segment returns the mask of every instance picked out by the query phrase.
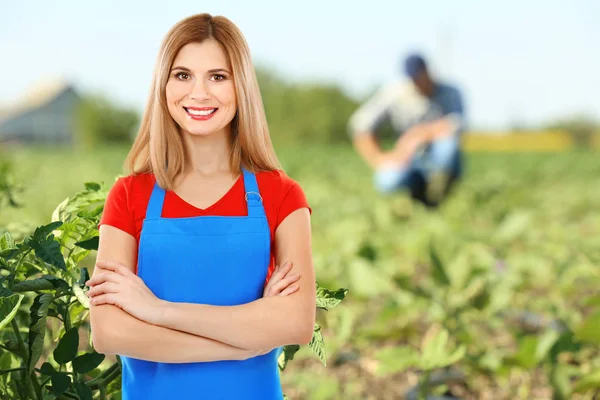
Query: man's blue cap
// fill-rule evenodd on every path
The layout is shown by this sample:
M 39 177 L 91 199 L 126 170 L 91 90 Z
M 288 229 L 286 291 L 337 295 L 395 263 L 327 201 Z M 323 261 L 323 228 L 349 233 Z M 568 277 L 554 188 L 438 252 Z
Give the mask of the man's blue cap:
M 419 54 L 412 54 L 405 58 L 404 64 L 404 68 L 405 72 L 409 77 L 413 79 L 417 77 L 420 72 L 426 69 L 426 64 L 424 58 Z

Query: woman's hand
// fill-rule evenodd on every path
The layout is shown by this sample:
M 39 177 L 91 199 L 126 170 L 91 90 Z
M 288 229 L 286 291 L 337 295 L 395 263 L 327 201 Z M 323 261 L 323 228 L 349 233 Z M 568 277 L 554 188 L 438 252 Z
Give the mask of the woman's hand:
M 87 294 L 90 299 L 93 306 L 105 304 L 110 304 L 118 307 L 138 319 L 154 325 L 160 318 L 160 313 L 162 312 L 165 302 L 155 296 L 140 278 L 124 265 L 115 261 L 97 261 L 96 266 L 99 270 L 95 276 L 86 282 L 90 289 Z
M 301 276 L 297 273 L 287 276 L 292 267 L 292 262 L 287 262 L 282 266 L 277 266 L 270 278 L 263 292 L 263 297 L 285 296 L 290 295 L 297 291 L 300 288 L 296 282 Z M 252 357 L 264 355 L 272 351 L 274 349 L 264 349 L 266 350 L 259 351 L 252 354 Z
M 263 297 L 286 296 L 295 292 L 300 288 L 296 282 L 301 276 L 297 273 L 287 276 L 292 267 L 292 262 L 287 262 L 282 266 L 277 266 L 264 289 L 263 293 Z

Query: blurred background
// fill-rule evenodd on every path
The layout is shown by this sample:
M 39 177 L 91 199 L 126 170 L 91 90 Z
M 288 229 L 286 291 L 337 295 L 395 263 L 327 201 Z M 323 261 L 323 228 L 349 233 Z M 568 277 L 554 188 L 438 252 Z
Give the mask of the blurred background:
M 305 1 L 288 4 L 273 1 L 165 2 L 66 2 L 1 2 L 0 11 L 0 190 L 12 188 L 0 196 L 0 230 L 25 233 L 47 222 L 60 201 L 82 189 L 84 181 L 103 182 L 110 187 L 122 168 L 146 102 L 155 59 L 163 36 L 178 20 L 201 11 L 228 17 L 242 30 L 251 48 L 275 148 L 287 173 L 303 186 L 313 210 L 314 257 L 319 283 L 330 288 L 349 288 L 348 296 L 337 309 L 318 314 L 327 347 L 327 368 L 307 349 L 302 349 L 282 374 L 286 393 L 293 399 L 413 399 L 425 384 L 437 398 L 492 399 L 592 398 L 600 384 L 598 289 L 600 282 L 600 187 L 597 183 L 600 170 L 600 51 L 600 4 L 594 1 L 414 2 L 371 1 L 363 3 Z M 348 119 L 383 84 L 403 78 L 402 59 L 414 50 L 424 54 L 435 78 L 456 85 L 463 94 L 468 127 L 461 140 L 466 153 L 464 177 L 446 201 L 434 211 L 421 206 L 404 193 L 383 196 L 374 190 L 372 172 L 354 151 L 348 132 Z

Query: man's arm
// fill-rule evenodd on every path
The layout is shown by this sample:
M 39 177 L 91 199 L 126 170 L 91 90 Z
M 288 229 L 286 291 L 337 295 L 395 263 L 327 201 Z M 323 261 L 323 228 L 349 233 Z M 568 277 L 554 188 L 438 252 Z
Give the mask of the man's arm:
M 389 115 L 389 109 L 393 100 L 393 94 L 390 88 L 385 87 L 380 90 L 354 112 L 349 121 L 349 132 L 351 136 L 353 144 L 357 152 L 361 157 L 370 167 L 374 169 L 381 163 L 382 159 L 385 154 L 382 150 L 376 138 L 375 133 L 380 126 L 385 122 Z
M 137 319 L 115 306 L 111 305 L 92 306 L 90 310 L 90 319 L 93 345 L 99 353 L 123 355 L 150 361 L 175 363 L 226 360 L 237 360 L 244 359 L 254 356 L 256 352 L 231 346 L 217 341 L 162 327 L 152 325 Z M 127 233 L 109 225 L 101 225 L 100 230 L 100 238 L 98 252 L 98 259 L 114 260 L 123 264 L 133 271 L 137 253 L 136 239 Z
M 312 338 L 316 309 L 315 276 L 312 262 L 310 217 L 308 209 L 302 208 L 291 213 L 279 226 L 275 234 L 276 259 L 279 263 L 283 260 L 292 262 L 291 274 L 296 273 L 300 275 L 298 291 L 290 295 L 262 298 L 246 304 L 234 306 L 216 306 L 200 304 L 165 302 L 164 311 L 158 314 L 156 324 L 162 326 L 217 340 L 235 346 L 257 351 L 292 344 L 308 344 Z

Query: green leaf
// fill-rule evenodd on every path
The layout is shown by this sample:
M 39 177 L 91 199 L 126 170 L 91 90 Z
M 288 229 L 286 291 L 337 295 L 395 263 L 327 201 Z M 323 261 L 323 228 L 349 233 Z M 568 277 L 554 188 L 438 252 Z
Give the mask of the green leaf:
M 362 245 L 357 254 L 358 256 L 367 260 L 368 261 L 372 262 L 376 260 L 377 258 L 377 251 L 370 242 L 367 242 Z
M 49 235 L 55 230 L 59 228 L 63 225 L 63 221 L 56 221 L 49 223 L 49 224 L 38 227 L 34 232 L 33 236 L 33 240 L 40 240 L 45 238 Z
M 40 370 L 42 374 L 50 376 L 56 373 L 57 372 L 53 366 L 48 362 L 44 362 L 40 368 Z
M 86 210 L 84 210 L 80 211 L 77 215 L 78 217 L 95 221 L 102 213 L 105 205 L 101 205 L 90 211 Z
M 441 261 L 438 255 L 432 242 L 431 241 L 429 250 L 432 267 L 432 276 L 434 280 L 437 284 L 445 286 L 449 286 L 450 282 L 449 278 Z
M 91 390 L 85 383 L 80 381 L 81 382 L 77 382 L 76 389 L 78 395 L 80 399 L 81 400 L 92 400 L 93 398 L 93 394 Z
M 46 321 L 48 310 L 53 298 L 53 294 L 45 293 L 36 296 L 30 309 L 30 321 L 28 346 L 29 350 L 28 369 L 31 374 L 42 353 L 44 343 L 44 339 L 46 331 Z
M 566 400 L 571 398 L 571 393 L 572 387 L 571 382 L 571 377 L 568 370 L 566 366 L 559 364 L 554 364 L 551 370 L 549 377 L 550 384 L 552 388 L 553 392 L 553 400 Z
M 594 389 L 600 388 L 600 369 L 598 369 L 586 375 L 577 382 L 572 390 L 576 393 L 579 393 Z
M 575 340 L 575 336 L 573 332 L 569 330 L 561 335 L 550 350 L 550 358 L 552 363 L 556 363 L 558 359 L 558 355 L 563 352 L 578 352 L 581 348 L 581 344 Z
M 53 223 L 37 228 L 32 237 L 28 239 L 26 244 L 33 248 L 37 257 L 45 262 L 65 271 L 66 267 L 63 256 L 61 252 L 60 243 L 56 241 L 52 231 L 64 224 L 60 221 L 58 221 Z
M 393 286 L 386 277 L 382 276 L 381 272 L 372 267 L 368 262 L 360 258 L 356 258 L 349 263 L 348 268 L 348 273 L 353 294 L 367 297 L 376 296 L 385 293 L 389 293 L 393 291 Z
M 325 310 L 336 307 L 345 297 L 349 290 L 342 288 L 333 291 L 322 287 L 317 284 L 316 295 L 316 303 L 317 307 Z
M 409 277 L 405 276 L 394 276 L 394 281 L 398 287 L 410 293 L 415 296 L 429 301 L 433 296 L 421 287 L 414 284 Z
M 380 363 L 377 368 L 377 374 L 381 376 L 391 374 L 400 373 L 417 365 L 419 358 L 419 354 L 415 349 L 408 347 L 392 347 L 390 348 L 385 348 L 377 352 L 375 356 Z
M 91 238 L 86 240 L 75 243 L 75 245 L 87 250 L 97 250 L 99 245 L 99 236 L 95 236 Z
M 538 363 L 545 359 L 554 345 L 557 341 L 561 335 L 557 331 L 553 329 L 548 329 L 539 339 L 536 349 L 535 355 L 535 359 Z
M 80 276 L 78 282 L 77 282 L 81 288 L 82 287 L 85 286 L 85 282 L 87 282 L 90 278 L 89 273 L 87 268 L 80 268 Z
M 598 311 L 593 314 L 587 317 L 575 330 L 575 335 L 577 339 L 583 342 L 597 345 L 600 344 L 600 311 Z
M 77 328 L 71 328 L 64 334 L 55 350 L 53 354 L 56 362 L 60 364 L 66 364 L 71 361 L 75 358 L 78 350 L 79 340 L 79 336 Z
M 9 297 L 13 295 L 14 293 L 10 290 L 0 285 L 0 298 L 5 297 Z
M 7 325 L 10 323 L 15 316 L 18 310 L 24 295 L 20 294 L 15 294 L 5 297 L 0 297 L 0 331 Z
M 12 289 L 15 292 L 21 292 L 36 291 L 58 289 L 60 288 L 65 289 L 69 288 L 68 282 L 54 276 L 48 275 L 44 275 L 43 277 L 31 280 L 26 280 L 14 285 Z
M 101 185 L 95 182 L 85 182 L 85 184 L 84 184 L 86 189 L 92 191 L 98 191 L 101 189 Z
M 449 334 L 447 330 L 436 325 L 432 325 L 426 333 L 421 344 L 421 354 L 419 358 L 418 366 L 422 369 L 428 371 L 448 366 L 457 362 L 463 358 L 466 352 L 466 347 L 462 345 L 452 351 L 448 347 Z
M 65 373 L 59 372 L 52 375 L 51 379 L 52 385 L 52 391 L 54 395 L 59 396 L 63 394 L 63 393 L 67 391 L 71 383 L 71 377 Z
M 95 352 L 87 353 L 77 357 L 74 359 L 72 364 L 75 371 L 79 373 L 84 374 L 89 372 L 93 370 L 99 366 L 105 358 L 105 355 Z
M 313 336 L 309 344 L 309 346 L 318 357 L 325 366 L 327 365 L 326 354 L 324 339 L 321 332 L 321 328 L 319 324 L 315 323 L 313 334 Z
M 533 335 L 523 336 L 519 341 L 519 347 L 517 352 L 511 356 L 507 357 L 506 360 L 508 364 L 516 365 L 521 367 L 525 369 L 531 369 L 535 367 L 538 363 L 536 357 L 536 353 L 538 346 L 538 338 Z
M 287 365 L 288 361 L 293 360 L 295 353 L 300 349 L 300 345 L 288 345 L 284 347 L 282 352 L 278 358 L 278 364 L 280 371 L 283 371 Z
M 5 232 L 4 235 L 0 236 L 0 251 L 3 251 L 17 248 L 15 244 L 15 242 L 11 235 L 7 232 Z

